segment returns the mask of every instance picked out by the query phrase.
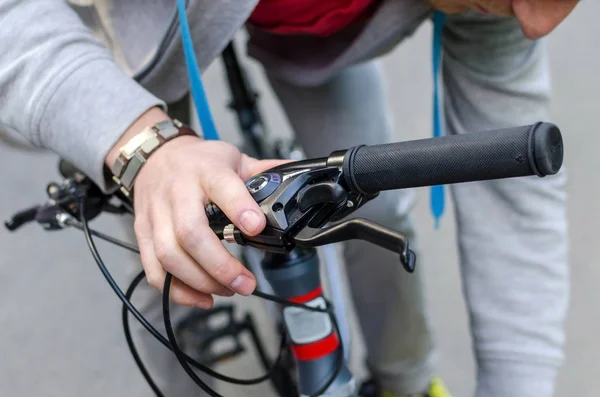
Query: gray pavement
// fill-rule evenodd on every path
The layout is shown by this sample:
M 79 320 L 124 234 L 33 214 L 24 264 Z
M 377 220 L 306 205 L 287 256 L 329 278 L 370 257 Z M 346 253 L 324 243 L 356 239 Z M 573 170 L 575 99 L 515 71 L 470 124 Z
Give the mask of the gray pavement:
M 80 233 L 74 230 L 48 233 L 31 224 L 15 235 L 0 229 L 0 396 L 86 397 L 107 396 L 151 396 L 128 353 L 122 334 L 119 303 L 96 268 Z M 548 40 L 555 91 L 553 119 L 562 129 L 566 139 L 566 163 L 569 170 L 569 217 L 571 225 L 572 296 L 568 324 L 567 359 L 559 378 L 557 396 L 593 397 L 600 372 L 600 318 L 598 312 L 600 273 L 600 246 L 596 232 L 600 219 L 600 185 L 595 168 L 599 166 L 600 137 L 594 117 L 600 113 L 600 75 L 600 57 L 597 43 L 600 2 L 582 2 L 578 9 Z M 474 369 L 467 317 L 460 284 L 453 218 L 450 210 L 439 231 L 434 231 L 428 211 L 427 189 L 418 189 L 419 201 L 416 209 L 427 263 L 427 295 L 441 356 L 439 372 L 456 396 L 470 396 L 474 388 Z M 390 85 L 389 95 L 396 113 L 399 139 L 411 139 L 429 136 L 431 79 L 429 73 L 430 25 L 425 25 L 399 49 L 384 59 Z M 46 183 L 57 178 L 55 155 L 47 153 L 17 152 L 0 142 L 0 219 L 16 210 L 42 200 Z M 206 82 L 215 117 L 221 131 L 232 131 L 236 124 L 224 107 L 227 98 L 219 65 L 215 63 L 207 73 Z M 264 88 L 264 80 L 254 64 L 252 70 L 260 84 L 264 107 L 270 128 L 278 133 L 289 134 L 289 128 L 275 100 Z M 122 285 L 128 282 L 125 269 L 128 256 L 102 243 L 104 257 Z M 256 375 L 259 371 L 252 356 L 227 365 L 222 370 L 238 376 Z M 262 318 L 266 315 L 256 300 L 247 299 L 241 304 Z M 249 391 L 220 384 L 220 390 L 227 395 L 249 395 Z M 115 218 L 107 217 L 96 222 L 99 229 L 110 230 L 116 223 Z M 360 340 L 358 334 L 353 366 L 360 371 Z M 265 387 L 254 387 L 251 395 L 268 395 Z M 117 235 L 124 236 L 124 231 L 114 228 Z M 271 334 L 268 327 L 261 330 L 267 335 Z M 278 343 L 271 339 L 272 349 Z

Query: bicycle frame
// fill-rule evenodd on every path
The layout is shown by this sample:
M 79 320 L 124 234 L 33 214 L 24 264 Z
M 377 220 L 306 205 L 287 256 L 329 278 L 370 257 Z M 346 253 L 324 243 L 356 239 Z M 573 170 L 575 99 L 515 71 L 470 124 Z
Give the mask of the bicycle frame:
M 332 152 L 328 156 L 283 164 L 251 177 L 246 183 L 246 187 L 265 215 L 266 225 L 258 235 L 246 235 L 213 203 L 208 203 L 204 209 L 211 229 L 219 239 L 243 246 L 250 246 L 266 252 L 260 264 L 254 259 L 256 272 L 261 274 L 263 286 L 269 284 L 276 297 L 254 290 L 253 295 L 276 302 L 283 307 L 279 320 L 289 338 L 298 376 L 297 386 L 287 388 L 293 380 L 282 385 L 273 378 L 274 372 L 249 380 L 240 380 L 217 373 L 181 351 L 171 323 L 169 307 L 169 290 L 173 275 L 167 272 L 162 301 L 165 327 L 169 340 L 165 339 L 139 312 L 120 289 L 101 259 L 92 239 L 92 234 L 137 253 L 138 248 L 88 228 L 88 221 L 103 212 L 119 214 L 134 213 L 129 198 L 119 190 L 109 196 L 81 172 L 68 173 L 62 183 L 50 183 L 47 188 L 48 200 L 43 204 L 18 211 L 4 225 L 12 231 L 34 220 L 48 230 L 59 230 L 71 225 L 84 231 L 89 248 L 100 270 L 124 306 L 124 328 L 128 310 L 166 347 L 172 350 L 185 371 L 200 387 L 211 395 L 219 395 L 197 376 L 189 363 L 218 379 L 241 385 L 255 384 L 270 378 L 282 395 L 356 397 L 358 393 L 356 382 L 346 365 L 336 316 L 324 297 L 316 248 L 349 240 L 363 240 L 399 255 L 400 263 L 409 274 L 415 270 L 416 256 L 404 234 L 366 219 L 344 219 L 366 203 L 376 198 L 381 191 L 536 175 L 541 178 L 558 173 L 563 163 L 563 144 L 561 130 L 552 123 L 538 122 L 531 125 L 411 141 L 366 146 L 361 145 Z M 244 85 L 247 103 L 236 108 L 243 133 L 265 132 L 255 126 L 261 123 L 252 92 Z M 161 394 L 139 359 L 131 342 L 129 346 L 141 371 L 157 395 Z M 257 149 L 274 149 L 263 134 L 257 139 L 248 139 Z M 330 265 L 327 269 L 334 284 L 341 282 Z M 144 275 L 142 271 L 131 284 L 129 295 Z M 377 392 L 372 382 L 367 388 L 370 395 Z M 253 117 L 249 123 L 240 118 L 249 114 Z M 233 71 L 243 77 L 240 65 Z M 237 89 L 241 88 L 239 80 L 231 86 Z M 255 330 L 250 321 L 244 329 Z M 281 350 L 285 347 L 286 339 L 282 339 Z M 260 342 L 255 341 L 260 351 Z
M 257 249 L 244 246 L 242 256 L 246 265 L 256 276 L 258 289 L 300 303 L 312 305 L 323 305 L 322 286 L 320 280 L 319 256 L 324 259 L 326 277 L 329 293 L 337 320 L 340 335 L 336 335 L 328 316 L 323 313 L 310 312 L 295 308 L 287 308 L 282 311 L 274 302 L 265 302 L 268 311 L 276 321 L 283 321 L 290 340 L 297 343 L 292 349 L 297 362 L 299 390 L 302 396 L 311 395 L 322 386 L 335 366 L 336 355 L 342 352 L 344 361 L 348 359 L 350 352 L 350 332 L 341 277 L 342 268 L 334 245 L 318 247 L 319 255 L 314 249 L 310 254 L 295 251 L 287 255 L 267 255 L 263 260 Z M 222 59 L 232 99 L 230 106 L 236 113 L 239 128 L 245 143 L 244 151 L 258 158 L 286 158 L 301 159 L 297 150 L 279 145 L 272 145 L 258 108 L 257 101 L 258 95 L 253 90 L 246 73 L 238 59 L 233 41 L 222 52 Z M 344 363 L 343 367 L 329 389 L 337 391 L 331 396 L 350 397 L 357 395 L 356 382 Z M 307 327 L 306 323 L 322 325 L 321 329 Z M 302 315 L 302 321 L 293 319 Z

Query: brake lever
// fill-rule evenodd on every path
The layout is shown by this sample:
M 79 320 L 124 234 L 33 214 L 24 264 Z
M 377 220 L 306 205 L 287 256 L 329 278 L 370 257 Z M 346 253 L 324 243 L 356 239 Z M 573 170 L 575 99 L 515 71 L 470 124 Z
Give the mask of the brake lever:
M 327 159 L 314 159 L 309 161 L 286 164 L 255 176 L 246 182 L 246 186 L 265 214 L 268 224 L 258 236 L 246 236 L 213 204 L 207 205 L 205 209 L 211 227 L 220 239 L 233 243 L 252 246 L 265 251 L 280 253 L 286 253 L 297 247 L 314 247 L 354 239 L 366 241 L 399 254 L 402 265 L 407 272 L 411 273 L 415 270 L 416 256 L 409 248 L 408 239 L 402 234 L 365 219 L 352 219 L 327 227 L 330 222 L 339 220 L 349 215 L 367 202 L 377 197 L 379 193 L 369 194 L 359 194 L 350 190 L 340 181 L 343 153 L 334 153 Z
M 16 213 L 8 220 L 3 223 L 9 231 L 14 231 L 26 224 L 34 221 L 41 225 L 47 230 L 60 230 L 66 226 L 65 220 L 71 217 L 80 218 L 80 208 L 79 203 L 81 199 L 86 199 L 86 219 L 91 220 L 103 212 L 118 214 L 133 213 L 133 210 L 118 192 L 112 195 L 105 195 L 99 187 L 86 177 L 70 167 L 68 163 L 61 161 L 60 168 L 61 173 L 67 177 L 60 183 L 52 182 L 47 185 L 46 190 L 48 198 L 45 204 L 30 207 Z M 121 202 L 117 205 L 110 202 L 113 196 Z
M 410 250 L 408 240 L 403 234 L 362 218 L 355 218 L 321 229 L 306 228 L 300 231 L 294 238 L 295 245 L 299 247 L 315 247 L 354 239 L 363 240 L 394 252 L 400 254 L 400 260 L 405 270 L 410 273 L 414 272 L 416 261 L 416 256 L 414 251 Z
M 318 229 L 307 227 L 300 230 L 290 241 L 286 237 L 286 232 L 268 227 L 259 235 L 251 237 L 245 236 L 234 224 L 229 224 L 221 228 L 214 228 L 215 233 L 222 239 L 230 243 L 252 246 L 266 251 L 284 254 L 297 247 L 311 248 L 355 239 L 365 241 L 399 254 L 401 264 L 407 272 L 413 273 L 416 266 L 416 254 L 410 249 L 407 237 L 403 234 L 362 218 L 355 218 L 327 227 Z
M 37 214 L 40 207 L 38 206 L 34 206 L 21 211 L 16 213 L 8 220 L 4 222 L 5 227 L 10 231 L 14 231 L 22 226 L 35 220 Z
M 19 212 L 12 216 L 10 220 L 5 221 L 4 225 L 11 232 L 16 230 L 26 224 L 34 221 L 43 226 L 44 229 L 49 230 L 59 230 L 65 227 L 64 220 L 71 216 L 63 208 L 56 204 L 44 204 L 46 205 L 32 207 Z

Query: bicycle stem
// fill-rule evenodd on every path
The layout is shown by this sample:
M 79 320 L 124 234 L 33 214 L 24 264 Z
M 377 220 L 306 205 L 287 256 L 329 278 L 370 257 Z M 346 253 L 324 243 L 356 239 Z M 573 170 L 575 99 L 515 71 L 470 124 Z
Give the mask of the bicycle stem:
M 339 366 L 338 359 L 343 361 L 336 376 L 332 380 L 326 391 L 327 396 L 348 397 L 356 397 L 357 389 L 356 381 L 348 369 L 343 356 L 343 347 L 340 341 L 340 336 L 337 332 L 328 313 L 314 312 L 295 307 L 285 307 L 283 311 L 283 319 L 291 344 L 292 353 L 296 359 L 299 383 L 298 388 L 301 396 L 314 396 L 332 376 L 332 371 Z M 298 249 L 287 255 L 267 253 L 262 263 L 263 272 L 277 296 L 293 302 L 315 307 L 326 308 L 326 301 L 323 294 L 319 270 L 319 260 L 314 248 Z

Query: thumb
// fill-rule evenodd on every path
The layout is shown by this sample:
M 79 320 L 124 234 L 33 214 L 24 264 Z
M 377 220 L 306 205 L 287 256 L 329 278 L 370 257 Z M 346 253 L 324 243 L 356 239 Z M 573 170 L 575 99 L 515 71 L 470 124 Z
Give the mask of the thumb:
M 253 176 L 259 174 L 277 166 L 288 163 L 293 162 L 293 160 L 258 160 L 254 158 L 244 155 L 242 159 L 240 170 L 240 177 L 245 181 L 249 179 Z

